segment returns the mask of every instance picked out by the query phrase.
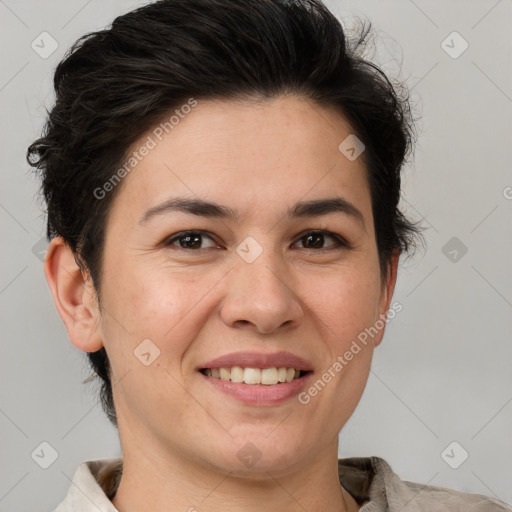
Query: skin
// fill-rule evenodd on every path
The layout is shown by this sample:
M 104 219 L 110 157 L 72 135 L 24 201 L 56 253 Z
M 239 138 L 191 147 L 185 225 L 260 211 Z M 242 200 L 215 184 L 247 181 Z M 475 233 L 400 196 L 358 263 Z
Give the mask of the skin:
M 363 329 L 372 326 L 389 308 L 396 280 L 398 254 L 393 255 L 387 276 L 381 280 L 366 171 L 362 157 L 350 162 L 337 147 L 353 131 L 340 114 L 293 95 L 255 103 L 213 100 L 201 101 L 122 181 L 107 224 L 101 283 L 101 310 L 88 274 L 79 270 L 69 248 L 59 236 L 51 242 L 45 262 L 46 278 L 73 345 L 87 353 L 105 347 L 113 370 L 112 381 L 125 469 L 113 503 L 121 512 L 206 510 L 216 511 L 352 511 L 360 509 L 349 493 L 340 486 L 337 470 L 339 432 L 357 406 L 367 382 L 374 348 L 381 342 L 384 328 L 306 405 L 294 398 L 273 407 L 245 405 L 213 389 L 195 367 L 223 354 L 245 350 L 265 352 L 288 351 L 307 359 L 318 377 L 346 352 Z M 139 220 L 147 210 L 175 196 L 213 201 L 240 211 L 238 221 L 202 217 L 188 213 L 169 212 L 139 224 Z M 288 219 L 284 212 L 298 201 L 335 197 L 343 197 L 361 211 L 365 225 L 345 213 L 331 213 L 317 217 Z M 203 230 L 208 233 L 191 250 L 180 246 L 179 239 L 165 245 L 163 241 L 184 230 Z M 264 249 L 261 255 L 249 265 L 234 250 L 249 235 Z M 161 354 L 147 367 L 133 353 L 143 339 L 151 339 Z M 304 232 L 322 228 L 345 237 L 352 248 L 339 247 L 330 235 L 307 243 Z M 249 441 L 262 453 L 257 465 L 246 467 L 236 454 Z M 149 133 L 133 146 L 140 147 Z

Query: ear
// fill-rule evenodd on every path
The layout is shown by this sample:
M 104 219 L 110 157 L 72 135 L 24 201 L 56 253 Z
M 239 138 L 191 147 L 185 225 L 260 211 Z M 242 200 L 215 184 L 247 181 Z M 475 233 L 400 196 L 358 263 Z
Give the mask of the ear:
M 381 286 L 381 294 L 379 308 L 379 318 L 384 322 L 384 326 L 374 338 L 374 346 L 377 347 L 382 340 L 384 333 L 386 323 L 386 319 L 395 287 L 397 278 L 397 273 L 399 258 L 400 255 L 398 250 L 394 250 L 387 268 L 387 275 Z
M 90 274 L 82 271 L 77 264 L 74 253 L 62 237 L 55 237 L 51 241 L 46 253 L 44 265 L 44 272 L 52 294 L 55 305 L 66 327 L 70 339 L 74 346 L 85 352 L 94 352 L 102 348 L 103 343 L 99 328 L 100 315 L 95 292 Z

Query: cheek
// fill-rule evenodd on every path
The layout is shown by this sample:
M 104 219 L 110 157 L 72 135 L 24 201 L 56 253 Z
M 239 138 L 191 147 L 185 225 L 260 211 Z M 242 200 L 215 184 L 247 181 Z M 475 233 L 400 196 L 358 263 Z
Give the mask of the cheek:
M 379 275 L 370 267 L 358 269 L 354 267 L 332 272 L 327 278 L 319 280 L 316 286 L 309 285 L 310 290 L 307 295 L 311 297 L 309 306 L 314 308 L 314 312 L 324 325 L 326 335 L 332 342 L 344 345 L 377 320 L 379 315 L 380 289 Z
M 182 274 L 178 277 L 176 273 L 166 273 L 154 268 L 141 272 L 135 267 L 129 269 L 118 267 L 118 275 L 112 272 L 105 277 L 102 296 L 104 305 L 103 324 L 104 338 L 110 349 L 129 354 L 144 340 L 150 339 L 160 351 L 176 353 L 183 349 L 183 345 L 193 337 L 194 322 L 189 321 L 194 315 L 194 305 L 200 300 L 197 280 Z M 127 279 L 123 279 L 118 276 L 131 276 Z M 173 340 L 172 344 L 166 343 L 166 340 Z
M 302 398 L 315 413 L 311 421 L 314 428 L 325 429 L 325 425 L 331 423 L 331 435 L 335 437 L 356 408 L 363 393 L 370 371 L 373 352 L 373 346 L 369 332 L 379 318 L 380 283 L 378 274 L 369 265 L 365 269 L 347 268 L 331 274 L 328 279 L 320 280 L 314 288 L 311 287 L 309 296 L 318 298 L 309 302 L 322 338 L 325 351 L 322 368 L 318 373 L 317 378 Z
M 134 269 L 121 275 L 130 275 L 130 279 L 125 281 L 113 279 L 104 281 L 105 308 L 102 317 L 102 326 L 105 344 L 115 379 L 121 381 L 116 393 L 120 400 L 119 405 L 126 410 L 126 403 L 133 403 L 128 409 L 134 408 L 149 414 L 153 411 L 160 411 L 158 404 L 164 404 L 172 394 L 177 405 L 182 408 L 188 407 L 180 383 L 183 378 L 181 364 L 185 353 L 197 335 L 204 321 L 197 316 L 206 314 L 200 300 L 208 286 L 208 280 L 200 281 L 183 273 L 179 277 L 169 271 L 168 275 L 156 269 L 138 274 Z M 151 390 L 151 399 L 148 401 L 147 390 Z M 160 382 L 159 386 L 154 386 L 154 382 Z
M 119 372 L 134 367 L 138 368 L 139 363 L 134 356 L 134 351 L 145 340 L 149 339 L 156 346 L 160 353 L 153 366 L 176 373 L 185 355 L 213 313 L 218 301 L 215 292 L 216 286 L 225 274 L 225 269 L 213 272 L 199 272 L 196 267 L 192 270 L 184 268 L 177 269 L 165 268 L 157 263 L 141 267 L 124 265 L 124 270 L 119 267 L 119 275 L 129 275 L 130 279 L 120 280 L 112 272 L 109 279 L 104 280 L 105 309 L 109 312 L 103 315 L 103 331 L 105 344 L 113 357 L 113 365 L 117 364 Z

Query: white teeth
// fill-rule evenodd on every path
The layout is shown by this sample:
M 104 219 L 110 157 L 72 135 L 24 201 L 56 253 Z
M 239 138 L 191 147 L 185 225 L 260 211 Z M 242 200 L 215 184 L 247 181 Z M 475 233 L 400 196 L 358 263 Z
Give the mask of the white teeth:
M 240 367 L 232 367 L 230 375 L 232 383 L 233 382 L 239 383 L 243 382 L 244 378 L 244 369 Z
M 226 368 L 220 368 L 219 372 L 220 374 L 220 379 L 225 380 L 230 380 L 230 370 Z
M 299 377 L 300 371 L 293 368 L 279 367 L 266 368 L 262 369 L 248 367 L 244 368 L 237 366 L 230 368 L 223 367 L 219 368 L 205 369 L 204 373 L 208 376 L 226 381 L 231 381 L 237 383 L 242 383 L 254 385 L 260 384 L 265 385 L 275 385 L 279 383 L 290 382 Z
M 260 370 L 256 368 L 245 368 L 244 371 L 244 380 L 243 378 L 244 383 L 249 384 L 260 384 L 261 380 L 261 370 Z
M 278 372 L 277 368 L 273 367 L 273 368 L 262 369 L 261 372 L 261 384 L 270 385 L 277 384 L 278 382 Z

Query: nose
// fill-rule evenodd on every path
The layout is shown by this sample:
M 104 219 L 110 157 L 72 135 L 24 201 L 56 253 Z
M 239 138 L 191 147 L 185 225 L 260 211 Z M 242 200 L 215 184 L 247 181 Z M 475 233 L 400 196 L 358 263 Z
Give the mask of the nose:
M 248 329 L 263 334 L 271 333 L 285 329 L 292 329 L 301 324 L 303 316 L 303 308 L 300 300 L 293 285 L 293 280 L 282 262 L 268 255 L 265 250 L 256 261 L 249 263 L 240 259 L 228 275 L 227 289 L 226 296 L 222 303 L 220 313 L 223 322 L 230 327 Z

